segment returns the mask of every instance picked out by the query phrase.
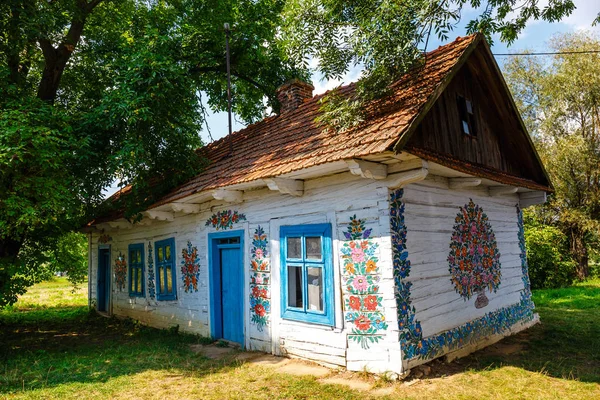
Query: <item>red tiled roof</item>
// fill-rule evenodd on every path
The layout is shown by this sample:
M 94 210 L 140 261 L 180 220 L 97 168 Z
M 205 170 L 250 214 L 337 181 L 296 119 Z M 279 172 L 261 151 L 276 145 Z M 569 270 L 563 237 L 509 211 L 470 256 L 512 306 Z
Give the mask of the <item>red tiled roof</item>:
M 374 117 L 352 129 L 340 132 L 317 125 L 314 120 L 319 114 L 319 101 L 324 95 L 315 96 L 294 110 L 281 115 L 269 117 L 208 145 L 199 152 L 211 162 L 202 173 L 169 193 L 151 207 L 178 200 L 198 192 L 275 176 L 321 164 L 379 153 L 391 149 L 418 115 L 435 91 L 458 63 L 467 48 L 477 40 L 476 35 L 456 39 L 452 42 L 426 54 L 424 66 L 406 75 L 392 86 L 392 95 L 385 99 L 373 102 L 369 107 Z M 351 96 L 355 89 L 355 84 L 350 84 L 339 89 L 341 96 Z M 229 156 L 229 140 L 232 140 L 233 153 Z

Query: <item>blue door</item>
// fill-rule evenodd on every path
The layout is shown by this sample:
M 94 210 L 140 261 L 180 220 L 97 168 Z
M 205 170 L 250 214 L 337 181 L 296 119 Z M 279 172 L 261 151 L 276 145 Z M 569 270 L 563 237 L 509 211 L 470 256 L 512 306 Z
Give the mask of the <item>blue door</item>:
M 110 249 L 104 248 L 99 250 L 97 278 L 98 279 L 97 292 L 97 310 L 101 312 L 109 312 L 110 288 Z
M 211 289 L 211 334 L 214 339 L 224 339 L 244 346 L 244 280 L 242 232 L 234 232 L 218 233 L 210 235 L 210 267 Z

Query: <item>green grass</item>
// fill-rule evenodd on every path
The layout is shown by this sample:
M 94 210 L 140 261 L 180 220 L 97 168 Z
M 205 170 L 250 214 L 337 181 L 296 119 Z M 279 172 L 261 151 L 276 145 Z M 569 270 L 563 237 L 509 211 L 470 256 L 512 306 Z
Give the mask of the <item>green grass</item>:
M 374 385 L 386 393 L 355 391 L 340 385 L 324 384 L 312 377 L 304 378 L 278 373 L 273 369 L 242 363 L 232 357 L 219 361 L 210 360 L 190 351 L 190 344 L 207 342 L 203 338 L 147 328 L 133 322 L 106 318 L 87 312 L 86 286 L 73 293 L 63 278 L 37 285 L 13 307 L 0 311 L 0 398 L 72 398 L 76 399 L 137 398 L 201 398 L 216 399 L 233 398 L 268 399 L 341 398 L 348 399 L 381 398 L 438 399 L 600 399 L 600 280 L 590 281 L 565 289 L 536 291 L 534 298 L 543 323 L 466 358 L 447 365 L 440 362 L 433 362 L 433 375 L 410 386 L 381 380 Z M 367 379 L 356 373 L 351 379 Z

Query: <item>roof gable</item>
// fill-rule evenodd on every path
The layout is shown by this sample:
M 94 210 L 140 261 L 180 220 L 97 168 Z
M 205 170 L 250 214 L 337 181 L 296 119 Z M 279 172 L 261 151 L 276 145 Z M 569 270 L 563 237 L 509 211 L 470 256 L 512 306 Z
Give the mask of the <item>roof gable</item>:
M 539 190 L 551 190 L 550 181 L 537 152 L 525 127 L 508 88 L 488 46 L 484 39 L 473 44 L 467 55 L 466 51 L 462 63 L 458 63 L 453 72 L 442 85 L 418 118 L 418 123 L 404 133 L 395 147 L 397 151 L 401 149 L 418 156 L 464 172 L 516 186 L 521 186 Z M 479 132 L 476 137 L 463 134 L 460 124 L 458 107 L 456 100 L 458 96 L 466 97 L 473 102 Z

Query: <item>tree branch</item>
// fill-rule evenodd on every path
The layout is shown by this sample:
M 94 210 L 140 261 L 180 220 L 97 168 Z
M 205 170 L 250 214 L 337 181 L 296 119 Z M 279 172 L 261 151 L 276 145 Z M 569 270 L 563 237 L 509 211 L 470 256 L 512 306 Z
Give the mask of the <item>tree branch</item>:
M 272 94 L 269 89 L 264 85 L 251 78 L 250 77 L 239 72 L 234 69 L 231 69 L 231 75 L 237 78 L 247 82 L 254 86 L 258 89 L 262 91 L 267 97 L 271 98 Z M 195 74 L 211 72 L 222 73 L 226 73 L 226 69 L 225 65 L 209 66 L 201 67 L 197 66 L 191 69 L 189 73 L 197 73 Z

